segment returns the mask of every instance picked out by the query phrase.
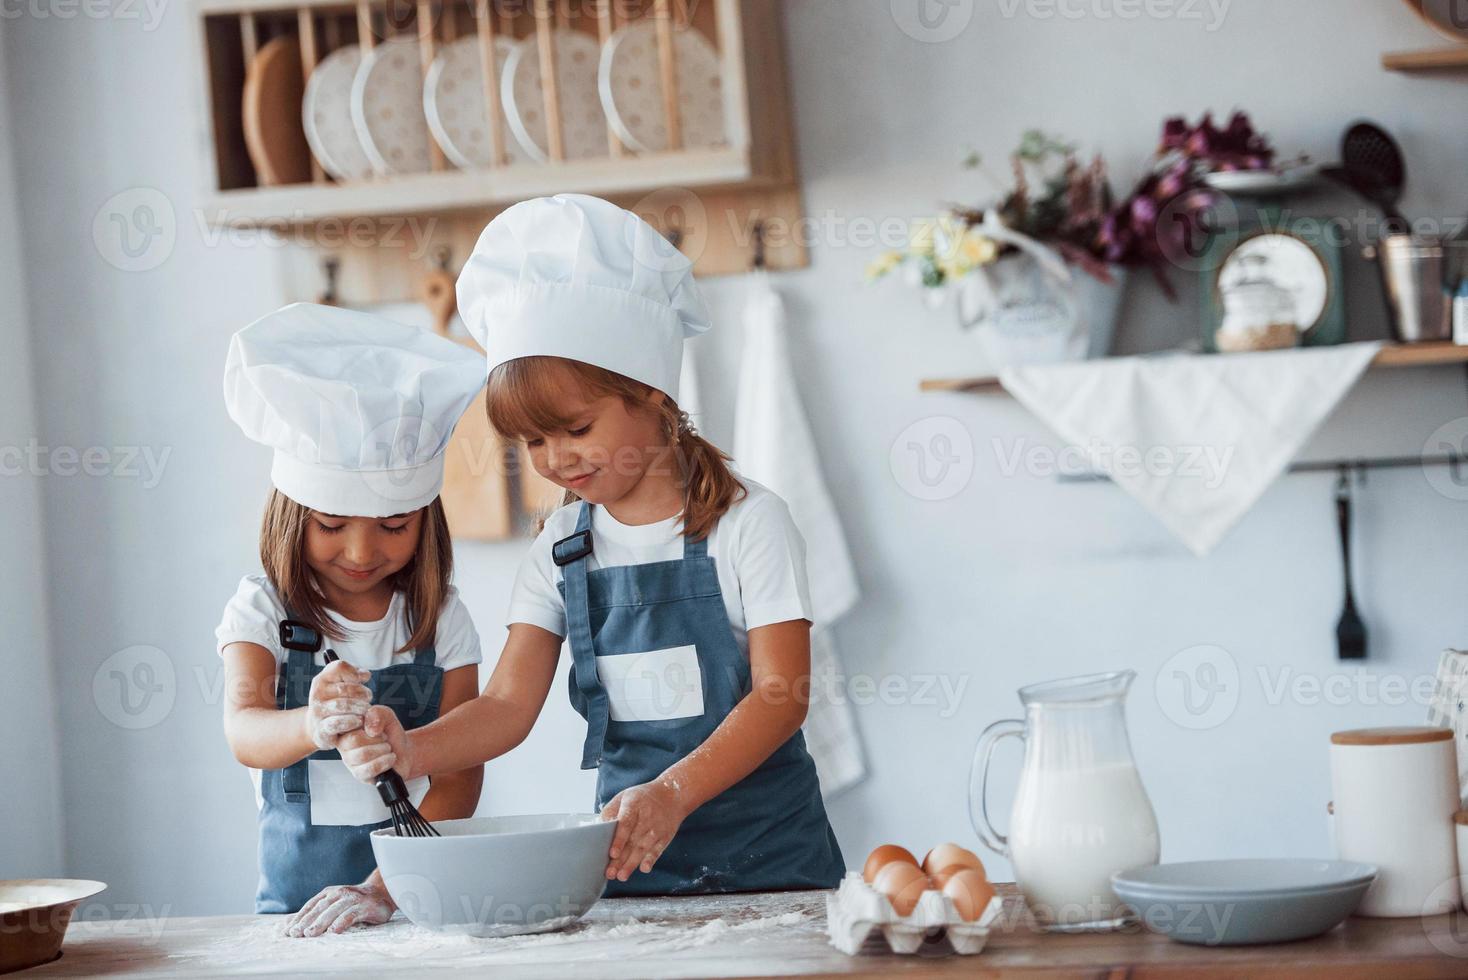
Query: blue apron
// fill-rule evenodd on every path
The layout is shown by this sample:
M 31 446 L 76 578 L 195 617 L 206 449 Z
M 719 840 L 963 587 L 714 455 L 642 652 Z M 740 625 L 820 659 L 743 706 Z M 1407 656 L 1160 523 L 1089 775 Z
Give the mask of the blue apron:
M 361 883 L 377 868 L 369 837 L 370 831 L 392 825 L 390 820 L 363 826 L 312 825 L 308 761 L 341 759 L 336 749 L 315 752 L 284 770 L 266 770 L 261 773 L 263 803 L 259 817 L 259 879 L 255 913 L 294 913 L 326 886 Z M 391 707 L 405 729 L 415 729 L 438 718 L 443 672 L 436 664 L 436 651 L 432 645 L 415 651 L 413 662 L 372 671 L 368 685 L 374 703 Z M 312 679 L 326 667 L 323 659 L 314 650 L 289 648 L 277 679 L 276 707 L 285 710 L 306 706 Z M 294 625 L 297 632 L 313 638 L 316 650 L 322 644 L 314 631 L 304 630 L 292 619 L 281 626 Z
M 568 679 L 572 705 L 589 722 L 581 768 L 598 767 L 597 811 L 625 788 L 652 781 L 703 743 L 751 689 L 751 670 L 733 635 L 722 596 L 714 559 L 707 555 L 707 540 L 683 538 L 683 559 L 590 569 L 592 506 L 583 501 L 575 532 L 553 546 L 553 560 L 564 569 L 559 588 L 565 603 L 573 663 Z M 845 873 L 844 861 L 824 809 L 814 763 L 798 730 L 751 774 L 689 815 L 650 873 L 634 871 L 627 882 L 609 881 L 606 895 L 677 894 L 836 887 Z M 621 691 L 637 690 L 645 696 L 631 705 L 613 706 L 604 680 L 612 676 Z M 636 721 L 638 703 L 674 716 Z M 604 659 L 631 655 L 621 662 Z

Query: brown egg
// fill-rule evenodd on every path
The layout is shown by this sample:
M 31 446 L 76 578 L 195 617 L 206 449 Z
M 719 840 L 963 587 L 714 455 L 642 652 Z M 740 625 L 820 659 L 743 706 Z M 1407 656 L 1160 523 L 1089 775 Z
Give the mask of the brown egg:
M 948 867 L 929 876 L 934 889 L 941 891 L 951 877 L 960 870 L 972 870 L 959 865 L 954 865 Z
M 917 867 L 918 863 L 915 857 L 906 849 L 900 846 L 891 844 L 883 844 L 874 849 L 866 860 L 863 871 L 863 878 L 869 884 L 873 883 L 877 875 L 883 867 L 894 861 L 902 862 Z
M 878 873 L 872 884 L 875 889 L 887 897 L 898 915 L 905 916 L 911 914 L 923 892 L 931 885 L 929 879 L 916 865 L 900 861 L 893 861 L 884 866 Z
M 986 876 L 984 865 L 975 853 L 952 843 L 945 843 L 934 848 L 927 853 L 921 865 L 924 871 L 931 875 L 956 867 L 964 867 L 971 868 Z
M 970 868 L 954 870 L 942 888 L 943 894 L 951 899 L 959 916 L 965 921 L 973 921 L 979 918 L 985 910 L 996 893 L 994 888 L 982 874 Z

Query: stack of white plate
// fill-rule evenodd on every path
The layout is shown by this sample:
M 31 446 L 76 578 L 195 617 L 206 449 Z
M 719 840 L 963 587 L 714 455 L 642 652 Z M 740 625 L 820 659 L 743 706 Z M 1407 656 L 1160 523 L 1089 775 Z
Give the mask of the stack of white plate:
M 383 41 L 364 56 L 355 44 L 334 50 L 316 66 L 307 83 L 301 112 L 309 146 L 324 170 L 339 181 L 424 172 L 431 168 L 430 135 L 454 167 L 482 170 L 493 165 L 492 139 L 479 39 L 471 35 L 441 47 L 425 76 L 421 71 L 417 38 L 403 37 Z M 614 32 L 603 46 L 589 33 L 565 29 L 553 30 L 564 158 L 578 160 L 608 155 L 608 128 L 632 152 L 651 153 L 668 149 L 656 24 L 641 20 Z M 520 38 L 495 37 L 494 53 L 505 121 L 503 154 L 509 165 L 550 161 L 537 37 Z M 688 150 L 726 145 L 724 103 L 718 51 L 700 31 L 687 28 L 673 30 L 682 146 Z

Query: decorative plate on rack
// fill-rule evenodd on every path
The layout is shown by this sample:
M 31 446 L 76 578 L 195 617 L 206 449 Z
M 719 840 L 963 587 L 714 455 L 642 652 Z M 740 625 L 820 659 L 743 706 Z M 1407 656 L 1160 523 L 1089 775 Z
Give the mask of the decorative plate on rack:
M 598 73 L 599 93 L 610 126 L 624 145 L 637 152 L 657 152 L 668 148 L 669 137 L 664 116 L 662 80 L 656 22 L 643 20 L 620 29 L 609 38 L 602 51 Z M 672 30 L 683 148 L 713 148 L 726 143 L 719 56 L 713 44 L 700 32 L 690 27 Z
M 423 109 L 423 79 L 418 41 L 414 38 L 397 38 L 384 41 L 363 57 L 353 82 L 351 102 L 352 119 L 362 146 L 375 172 L 382 175 L 418 173 L 431 169 L 430 137 Z
M 307 79 L 302 106 L 302 119 L 306 138 L 312 153 L 325 172 L 338 180 L 357 180 L 372 176 L 372 165 L 363 149 L 353 124 L 351 106 L 353 82 L 361 61 L 359 46 L 349 45 L 333 51 L 318 64 Z
M 597 90 L 599 43 L 592 35 L 573 30 L 557 29 L 552 32 L 565 159 L 581 159 L 609 155 L 607 122 Z M 532 35 L 517 42 L 504 66 L 501 85 L 501 96 L 507 120 L 514 135 L 530 158 L 538 162 L 549 162 L 544 99 L 540 82 L 540 62 L 537 38 Z
M 425 79 L 423 108 L 431 132 L 447 158 L 462 169 L 485 169 L 493 166 L 490 141 L 490 121 L 484 87 L 483 65 L 478 38 L 471 36 L 452 42 L 440 50 L 431 65 Z M 507 129 L 502 129 L 503 150 L 509 164 L 523 163 L 531 159 Z M 497 73 L 501 73 L 516 43 L 510 39 L 497 36 L 494 40 Z

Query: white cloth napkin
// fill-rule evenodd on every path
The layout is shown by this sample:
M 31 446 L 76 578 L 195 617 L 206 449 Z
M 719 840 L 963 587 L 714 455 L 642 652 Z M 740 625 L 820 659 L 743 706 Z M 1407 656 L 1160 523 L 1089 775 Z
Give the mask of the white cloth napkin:
M 1370 364 L 1381 343 L 1249 353 L 1122 358 L 1004 369 L 999 376 L 1004 387 L 1067 442 L 1069 461 L 1105 473 L 1149 510 L 1198 556 L 1206 556 L 1288 465 L 1311 434 Z
M 809 749 L 816 762 L 823 793 L 827 798 L 861 780 L 867 773 L 851 707 L 844 695 L 844 679 L 830 633 L 832 624 L 855 604 L 859 594 L 856 575 L 834 505 L 821 472 L 817 449 L 791 368 L 787 346 L 785 307 L 764 271 L 752 272 L 744 317 L 744 347 L 736 400 L 733 455 L 740 471 L 783 497 L 806 543 L 814 621 L 812 636 L 812 700 L 804 728 Z

